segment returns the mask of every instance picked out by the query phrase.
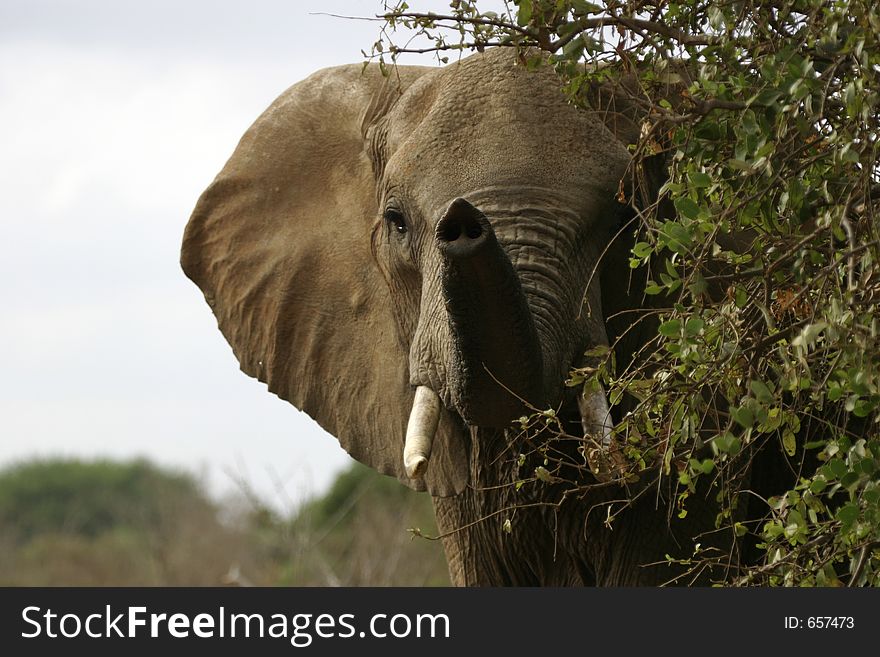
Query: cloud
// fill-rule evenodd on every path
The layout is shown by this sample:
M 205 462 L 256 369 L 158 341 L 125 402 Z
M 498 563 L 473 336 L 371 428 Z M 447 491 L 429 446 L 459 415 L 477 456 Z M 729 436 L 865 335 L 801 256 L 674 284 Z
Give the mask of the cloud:
M 13 0 L 0 6 L 0 40 L 44 41 L 84 49 L 99 46 L 127 52 L 145 51 L 157 57 L 190 58 L 201 56 L 212 61 L 235 61 L 250 60 L 265 64 L 305 56 L 324 65 L 359 59 L 360 48 L 369 47 L 379 31 L 378 23 L 334 19 L 324 14 L 338 14 L 346 16 L 372 16 L 382 11 L 380 0 L 255 0 L 245 3 L 234 0 L 153 0 L 149 2 L 121 2 L 109 0 Z M 435 0 L 436 9 L 448 9 L 448 1 Z

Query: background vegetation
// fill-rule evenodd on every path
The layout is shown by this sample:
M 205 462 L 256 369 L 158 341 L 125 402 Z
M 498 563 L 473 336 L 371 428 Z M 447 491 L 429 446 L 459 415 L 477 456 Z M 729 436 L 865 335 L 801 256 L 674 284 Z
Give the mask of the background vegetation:
M 525 66 L 553 65 L 571 102 L 610 114 L 633 129 L 621 131 L 634 157 L 617 195 L 635 217 L 619 232 L 631 269 L 632 291 L 643 307 L 618 318 L 619 339 L 612 349 L 594 350 L 595 365 L 572 373 L 571 386 L 604 386 L 617 411 L 618 475 L 631 495 L 650 494 L 666 481 L 676 488 L 671 523 L 687 514 L 689 496 L 707 491 L 722 503 L 715 529 L 735 532 L 758 557 L 720 583 L 778 585 L 880 585 L 880 371 L 880 232 L 876 218 L 880 179 L 877 162 L 880 122 L 880 8 L 871 0 L 674 1 L 664 0 L 512 0 L 504 13 L 481 11 L 478 1 L 453 0 L 446 15 L 423 12 L 416 2 L 385 2 L 385 27 L 369 55 L 387 68 L 401 52 L 428 52 L 445 62 L 465 51 L 513 47 Z M 566 475 L 576 467 L 550 459 L 517 486 L 567 479 L 574 495 L 595 481 Z M 729 556 L 700 552 L 671 556 L 698 570 Z M 647 342 L 634 361 L 616 362 L 624 343 L 638 333 Z M 523 420 L 525 429 L 555 422 L 551 411 Z M 625 501 L 607 509 L 610 526 Z
M 429 533 L 436 533 L 430 500 L 358 464 L 342 474 L 327 494 L 310 501 L 289 518 L 278 515 L 263 501 L 242 495 L 221 505 L 207 498 L 190 475 L 163 470 L 143 461 L 129 462 L 48 460 L 23 463 L 0 472 L 0 585 L 168 586 L 267 585 L 327 586 L 348 585 L 449 585 L 446 564 L 439 541 L 413 540 L 408 528 L 418 527 Z

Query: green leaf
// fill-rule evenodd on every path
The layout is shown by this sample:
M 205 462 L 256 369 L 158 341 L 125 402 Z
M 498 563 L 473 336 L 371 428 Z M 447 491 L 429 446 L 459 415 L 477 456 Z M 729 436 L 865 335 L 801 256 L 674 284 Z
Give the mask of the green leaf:
M 647 258 L 653 251 L 652 245 L 646 242 L 638 242 L 632 247 L 632 252 L 637 258 L 642 259 Z
M 831 472 L 833 476 L 838 480 L 845 476 L 848 470 L 845 463 L 841 459 L 837 458 L 831 460 L 827 465 Z
M 794 433 L 787 429 L 783 432 L 782 441 L 785 452 L 790 456 L 794 456 L 796 452 L 796 441 Z
M 844 488 L 852 492 L 855 486 L 860 480 L 860 476 L 857 472 L 848 471 L 840 480 L 840 485 Z
M 565 37 L 573 33 L 578 30 L 579 26 L 577 22 L 564 22 L 558 26 L 556 30 L 556 34 L 561 37 Z
M 770 408 L 767 412 L 767 419 L 761 424 L 760 431 L 766 433 L 772 432 L 778 429 L 781 425 L 784 419 L 779 406 Z
M 700 208 L 698 204 L 688 197 L 679 197 L 674 200 L 674 205 L 677 211 L 686 218 L 693 220 L 697 218 L 700 213 Z
M 716 437 L 713 441 L 713 446 L 717 448 L 720 452 L 734 455 L 738 453 L 741 447 L 741 440 L 730 432 L 725 432 L 725 433 Z
M 705 325 L 704 321 L 698 317 L 691 317 L 686 321 L 685 328 L 685 334 L 689 337 L 693 337 L 699 334 Z
M 574 61 L 579 60 L 585 49 L 586 43 L 584 35 L 576 37 L 567 43 L 562 49 L 562 58 Z
M 766 384 L 759 380 L 752 380 L 750 383 L 750 389 L 758 400 L 766 404 L 772 403 L 774 399 L 773 395 Z
M 727 161 L 727 166 L 732 169 L 740 171 L 749 171 L 751 168 L 751 164 L 741 159 L 734 158 Z
M 685 252 L 690 247 L 692 240 L 691 233 L 683 226 L 679 223 L 674 221 L 666 221 L 661 228 L 661 238 L 668 248 L 674 252 L 679 253 Z
M 517 16 L 517 24 L 521 27 L 526 26 L 530 21 L 532 17 L 532 0 L 520 0 Z
M 858 417 L 867 417 L 875 407 L 877 405 L 869 400 L 861 399 L 855 403 L 853 410 L 853 414 Z
M 711 27 L 715 30 L 720 30 L 724 27 L 725 17 L 721 9 L 717 6 L 713 4 L 709 4 L 707 8 L 707 13 Z
M 841 530 L 845 532 L 848 531 L 858 518 L 859 512 L 859 507 L 853 503 L 849 503 L 840 508 L 837 512 L 836 519 L 841 522 L 842 525 Z
M 711 177 L 706 173 L 698 171 L 688 173 L 688 180 L 691 187 L 696 188 L 704 188 L 709 187 L 712 181 Z
M 732 407 L 730 411 L 732 419 L 744 428 L 750 428 L 754 422 L 754 417 L 752 411 L 746 406 L 739 407 Z
M 782 94 L 778 89 L 764 89 L 755 96 L 749 101 L 749 104 L 753 104 L 761 106 L 771 106 L 775 105 Z
M 765 144 L 757 150 L 754 154 L 755 158 L 765 157 L 775 151 L 776 146 L 775 142 L 771 141 Z
M 742 115 L 739 127 L 740 131 L 746 134 L 754 134 L 759 131 L 759 127 L 757 123 L 755 113 L 751 110 L 746 110 Z
M 658 328 L 658 332 L 665 337 L 677 337 L 680 335 L 681 327 L 681 321 L 678 319 L 673 319 L 662 323 Z
M 694 126 L 694 130 L 697 137 L 708 142 L 717 142 L 722 136 L 722 132 L 718 123 L 707 118 L 705 118 Z
M 591 357 L 603 357 L 609 353 L 610 349 L 609 345 L 601 345 L 601 344 L 593 347 L 584 352 L 584 356 Z
M 783 533 L 784 529 L 780 523 L 776 522 L 770 522 L 766 523 L 763 531 L 764 535 L 771 539 L 775 538 L 779 536 Z
M 584 0 L 571 0 L 571 5 L 576 15 L 583 15 L 599 13 L 601 9 L 598 5 Z
M 836 401 L 840 399 L 843 395 L 844 391 L 842 387 L 839 382 L 831 380 L 828 384 L 826 396 L 829 401 Z
M 708 289 L 708 282 L 701 273 L 698 271 L 694 273 L 692 282 L 688 286 L 690 291 L 693 296 L 697 297 L 705 293 Z

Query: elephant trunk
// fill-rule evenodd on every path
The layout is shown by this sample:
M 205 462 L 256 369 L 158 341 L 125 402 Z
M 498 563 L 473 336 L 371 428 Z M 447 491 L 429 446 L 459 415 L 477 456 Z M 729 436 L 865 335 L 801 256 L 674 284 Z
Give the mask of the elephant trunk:
M 436 228 L 436 241 L 442 257 L 442 285 L 454 346 L 449 377 L 453 402 L 466 422 L 474 426 L 504 427 L 524 412 L 524 402 L 537 406 L 544 405 L 542 352 L 529 307 L 511 262 L 498 242 L 486 215 L 460 197 L 452 202 Z

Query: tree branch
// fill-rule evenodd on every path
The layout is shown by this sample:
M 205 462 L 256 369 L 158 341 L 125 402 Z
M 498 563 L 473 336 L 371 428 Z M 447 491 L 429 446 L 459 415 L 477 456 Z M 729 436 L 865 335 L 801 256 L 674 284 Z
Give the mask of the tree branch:
M 602 28 L 608 26 L 619 25 L 635 31 L 649 32 L 670 38 L 683 45 L 715 45 L 721 42 L 720 37 L 702 34 L 690 34 L 676 29 L 657 21 L 620 16 L 605 15 L 591 18 L 582 17 L 574 22 L 575 29 L 564 37 L 550 43 L 551 52 L 555 52 L 562 48 L 585 31 Z
M 534 31 L 528 29 L 507 21 L 482 17 L 477 18 L 461 16 L 435 14 L 431 12 L 426 13 L 410 12 L 397 13 L 391 12 L 383 15 L 377 15 L 377 17 L 388 22 L 392 20 L 407 19 L 438 21 L 446 21 L 456 23 L 466 23 L 474 25 L 484 25 L 496 27 L 517 32 L 528 37 L 536 37 Z
M 391 12 L 375 17 L 389 22 L 393 20 L 408 19 L 420 21 L 439 21 L 489 26 L 516 33 L 534 39 L 536 43 L 528 45 L 539 45 L 551 52 L 556 52 L 586 31 L 616 25 L 628 28 L 635 31 L 648 32 L 669 38 L 683 45 L 715 45 L 722 42 L 720 37 L 703 34 L 689 34 L 658 21 L 622 16 L 605 15 L 596 17 L 581 17 L 572 23 L 575 27 L 572 32 L 559 39 L 541 44 L 540 36 L 536 30 L 503 20 L 483 17 L 472 17 L 416 12 Z
M 478 50 L 493 47 L 539 46 L 538 42 L 528 41 L 520 42 L 466 42 L 454 44 L 446 44 L 438 45 L 422 48 L 410 48 L 394 46 L 389 46 L 389 52 L 393 55 L 405 53 L 412 54 L 419 54 L 455 50 L 474 49 Z

